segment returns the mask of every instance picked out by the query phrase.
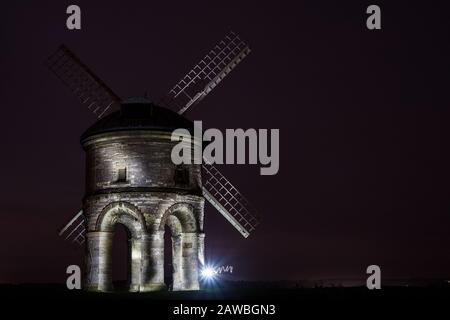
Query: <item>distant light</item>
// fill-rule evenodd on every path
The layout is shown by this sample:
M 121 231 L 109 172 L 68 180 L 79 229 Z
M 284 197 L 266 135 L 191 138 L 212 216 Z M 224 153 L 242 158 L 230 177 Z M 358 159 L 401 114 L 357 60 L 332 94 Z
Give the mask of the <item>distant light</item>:
M 201 276 L 206 279 L 214 279 L 216 275 L 216 271 L 211 267 L 206 267 L 201 270 Z

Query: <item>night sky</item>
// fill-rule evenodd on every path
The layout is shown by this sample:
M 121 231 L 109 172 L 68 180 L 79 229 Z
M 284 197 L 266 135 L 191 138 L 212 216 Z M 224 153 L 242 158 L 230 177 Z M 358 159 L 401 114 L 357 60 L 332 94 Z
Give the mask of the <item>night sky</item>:
M 236 31 L 251 45 L 252 52 L 211 94 L 187 115 L 192 120 L 204 120 L 204 127 L 227 128 L 280 128 L 280 172 L 274 176 L 259 176 L 259 166 L 229 165 L 220 168 L 259 210 L 261 226 L 246 240 L 208 203 L 205 210 L 206 255 L 208 260 L 234 267 L 233 279 L 256 280 L 346 278 L 364 278 L 367 265 L 379 264 L 384 278 L 450 278 L 449 154 L 448 150 L 450 91 L 450 53 L 448 8 L 442 3 L 400 1 L 390 2 L 296 1 L 273 4 L 254 3 L 208 2 L 127 1 L 115 3 L 111 1 L 28 1 L 2 3 L 0 25 L 1 168 L 0 245 L 0 282 L 63 282 L 68 264 L 82 264 L 83 249 L 61 240 L 56 233 L 80 208 L 84 190 L 84 155 L 78 138 L 95 120 L 93 114 L 73 96 L 42 63 L 63 42 L 121 97 L 147 95 L 156 102 L 230 30 Z M 66 30 L 66 6 L 77 3 L 82 9 L 82 31 Z M 367 5 L 380 4 L 382 12 L 382 30 L 370 31 L 365 27 Z

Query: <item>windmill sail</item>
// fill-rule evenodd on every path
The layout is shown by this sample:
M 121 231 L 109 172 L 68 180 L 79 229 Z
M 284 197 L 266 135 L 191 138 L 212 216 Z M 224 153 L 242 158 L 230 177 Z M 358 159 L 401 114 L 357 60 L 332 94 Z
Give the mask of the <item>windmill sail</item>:
M 215 166 L 206 162 L 204 158 L 203 171 L 203 195 L 246 239 L 259 223 L 255 210 L 248 201 Z
M 201 100 L 229 74 L 237 65 L 241 61 L 251 52 L 250 48 L 236 33 L 230 32 L 227 36 L 216 45 L 199 63 L 180 80 L 160 102 L 163 106 L 177 110 L 179 114 L 183 114 L 187 109 Z
M 189 72 L 180 80 L 160 102 L 163 106 L 174 109 L 178 109 L 178 113 L 182 114 L 192 106 L 200 101 L 218 85 L 251 51 L 248 45 L 234 32 L 231 32 L 222 40 Z M 203 195 L 244 237 L 248 237 L 258 224 L 258 220 L 256 216 L 255 211 L 247 200 L 214 166 L 204 159 L 203 170 Z
M 98 77 L 71 51 L 65 45 L 61 45 L 56 52 L 49 57 L 46 61 L 47 67 L 80 99 L 83 104 L 87 105 L 90 110 L 100 118 L 116 103 L 120 101 L 119 97 Z
M 64 237 L 64 239 L 69 241 L 76 242 L 81 245 L 85 242 L 85 221 L 82 209 L 59 231 L 59 236 Z

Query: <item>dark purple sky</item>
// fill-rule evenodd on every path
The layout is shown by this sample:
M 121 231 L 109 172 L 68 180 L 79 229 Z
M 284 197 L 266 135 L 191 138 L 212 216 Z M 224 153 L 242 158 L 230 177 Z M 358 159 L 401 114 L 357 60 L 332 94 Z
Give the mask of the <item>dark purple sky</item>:
M 58 238 L 57 231 L 80 207 L 84 189 L 84 155 L 79 144 L 79 135 L 96 119 L 43 65 L 43 60 L 64 42 L 115 91 L 122 97 L 141 95 L 146 91 L 156 101 L 225 34 L 232 28 L 250 43 L 253 51 L 247 59 L 199 105 L 188 116 L 193 120 L 204 120 L 204 127 L 231 128 L 279 128 L 281 139 L 280 172 L 275 176 L 260 176 L 258 166 L 227 166 L 222 170 L 258 208 L 262 221 L 260 228 L 246 241 L 208 204 L 205 209 L 207 258 L 234 266 L 235 277 L 246 279 L 294 279 L 364 277 L 368 264 L 380 264 L 384 277 L 450 277 L 450 263 L 448 139 L 450 60 L 448 9 L 441 3 L 397 1 L 395 5 L 378 2 L 382 10 L 382 30 L 373 32 L 365 28 L 365 8 L 373 2 L 298 1 L 268 5 L 257 2 L 247 4 L 206 2 L 192 5 L 152 1 L 127 2 L 97 1 L 76 1 L 82 10 L 82 31 L 69 31 L 65 28 L 66 8 L 71 2 L 28 1 L 2 4 L 0 26 L 0 92 L 2 112 L 0 239 L 0 282 L 33 282 L 64 281 L 67 264 L 82 264 L 82 251 Z

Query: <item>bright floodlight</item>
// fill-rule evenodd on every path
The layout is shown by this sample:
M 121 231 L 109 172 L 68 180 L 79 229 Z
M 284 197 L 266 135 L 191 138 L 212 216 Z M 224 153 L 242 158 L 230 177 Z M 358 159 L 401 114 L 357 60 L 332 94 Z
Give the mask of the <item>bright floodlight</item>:
M 215 270 L 211 267 L 206 267 L 202 269 L 201 274 L 205 279 L 212 279 L 214 278 L 216 274 Z

